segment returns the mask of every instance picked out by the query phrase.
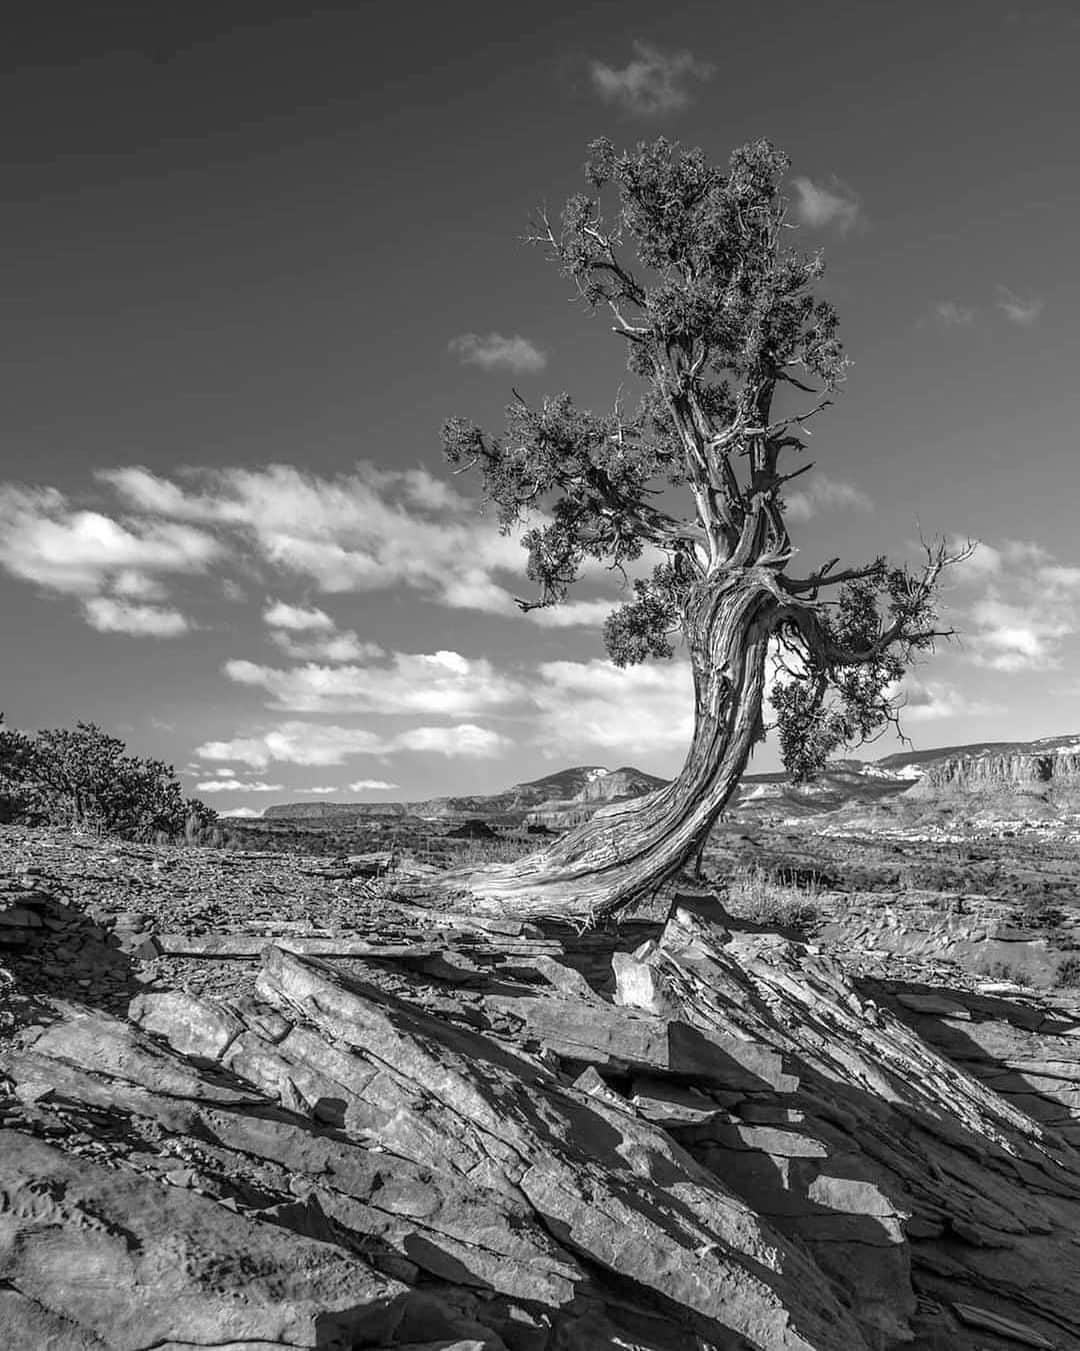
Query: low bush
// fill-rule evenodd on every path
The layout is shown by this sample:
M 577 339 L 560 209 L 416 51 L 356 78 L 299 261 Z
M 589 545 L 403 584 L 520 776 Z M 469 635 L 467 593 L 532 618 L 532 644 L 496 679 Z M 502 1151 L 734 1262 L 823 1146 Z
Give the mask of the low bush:
M 1080 955 L 1073 954 L 1065 958 L 1058 967 L 1055 982 L 1058 988 L 1080 989 Z
M 74 729 L 46 729 L 31 736 L 0 726 L 0 820 L 29 825 L 53 825 L 145 842 L 219 843 L 217 813 L 197 799 L 186 799 L 172 767 L 162 762 L 128 755 L 123 740 L 110 736 L 94 724 L 79 722 Z
M 816 901 L 820 885 L 811 879 L 804 887 L 777 879 L 759 865 L 753 865 L 733 875 L 727 880 L 726 901 L 732 915 L 763 926 L 788 929 L 807 937 L 821 921 Z

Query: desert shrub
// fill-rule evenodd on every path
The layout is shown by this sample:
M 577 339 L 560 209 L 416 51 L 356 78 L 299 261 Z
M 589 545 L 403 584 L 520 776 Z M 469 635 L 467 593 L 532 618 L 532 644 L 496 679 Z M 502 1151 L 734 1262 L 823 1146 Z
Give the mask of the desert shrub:
M 1008 983 L 1023 987 L 1031 987 L 1031 978 L 1024 970 L 1008 962 L 1002 961 L 995 961 L 988 967 L 987 976 L 992 980 L 1004 983 Z
M 821 920 L 816 902 L 820 887 L 816 880 L 803 887 L 773 877 L 761 866 L 755 864 L 728 878 L 726 898 L 729 909 L 737 916 L 763 926 L 791 929 L 802 935 L 808 935 Z
M 1022 906 L 1011 913 L 1010 920 L 1016 927 L 1054 930 L 1059 928 L 1064 924 L 1066 917 L 1064 910 L 1053 899 L 1040 890 L 1022 897 Z
M 495 862 L 514 862 L 524 857 L 535 849 L 535 844 L 527 841 L 497 838 L 493 839 L 454 839 L 445 837 L 439 841 L 440 851 L 447 860 L 447 866 L 451 868 L 478 866 Z
M 30 768 L 32 761 L 32 742 L 26 735 L 3 725 L 3 714 L 0 714 L 0 822 L 16 822 L 25 821 L 33 815 L 33 795 Z
M 209 842 L 216 829 L 216 813 L 197 799 L 186 800 L 172 767 L 160 761 L 127 755 L 123 740 L 110 736 L 94 724 L 79 722 L 74 729 L 48 729 L 31 736 L 0 729 L 0 809 L 7 819 L 30 825 L 50 824 L 145 842 L 185 840 L 191 843 Z
M 1055 982 L 1059 988 L 1080 989 L 1080 955 L 1073 954 L 1065 958 L 1058 967 Z

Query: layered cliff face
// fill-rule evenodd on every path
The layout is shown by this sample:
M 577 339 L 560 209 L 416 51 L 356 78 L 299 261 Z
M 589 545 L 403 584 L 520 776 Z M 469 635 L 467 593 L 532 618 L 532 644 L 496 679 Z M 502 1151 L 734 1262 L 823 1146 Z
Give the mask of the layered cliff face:
M 971 793 L 1013 791 L 1046 794 L 1063 790 L 1071 795 L 1080 793 L 1080 748 L 1030 752 L 1012 751 L 1001 753 L 962 754 L 949 756 L 927 766 L 921 782 L 912 790 L 913 795 L 921 797 L 948 791 Z

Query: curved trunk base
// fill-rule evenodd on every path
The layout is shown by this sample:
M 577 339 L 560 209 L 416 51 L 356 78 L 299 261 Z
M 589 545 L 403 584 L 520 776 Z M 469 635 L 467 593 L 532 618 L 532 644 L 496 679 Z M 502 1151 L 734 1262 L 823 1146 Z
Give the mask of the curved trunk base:
M 752 749 L 762 736 L 761 712 L 767 649 L 776 607 L 775 587 L 768 573 L 749 571 L 719 585 L 703 588 L 686 620 L 695 677 L 695 731 L 687 759 L 677 780 L 653 794 L 603 807 L 589 820 L 543 850 L 517 862 L 452 873 L 437 880 L 434 890 L 464 912 L 515 919 L 558 919 L 585 926 L 656 897 L 698 855 L 712 827 L 739 784 Z
M 523 865 L 535 861 L 536 855 L 516 863 L 487 865 L 482 868 L 446 874 L 437 880 L 434 889 L 436 896 L 451 901 L 458 912 L 491 918 L 529 920 L 559 920 L 583 927 L 588 927 L 629 907 L 652 900 L 664 889 L 665 883 L 658 882 L 644 888 L 637 882 L 631 868 L 615 868 L 575 878 L 536 868 L 523 871 Z

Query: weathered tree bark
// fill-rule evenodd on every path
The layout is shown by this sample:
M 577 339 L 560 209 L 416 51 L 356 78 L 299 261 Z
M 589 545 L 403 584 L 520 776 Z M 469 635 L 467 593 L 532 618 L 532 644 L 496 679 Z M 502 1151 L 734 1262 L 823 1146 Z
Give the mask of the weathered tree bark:
M 630 901 L 650 897 L 692 860 L 738 785 L 755 744 L 763 738 L 762 705 L 769 638 L 782 610 L 773 571 L 753 567 L 719 574 L 697 584 L 687 601 L 685 624 L 695 683 L 695 727 L 688 755 L 678 777 L 664 789 L 632 801 L 607 807 L 542 851 L 508 865 L 494 865 L 444 878 L 442 888 L 460 894 L 462 908 L 523 917 L 562 917 L 587 923 L 624 908 Z

